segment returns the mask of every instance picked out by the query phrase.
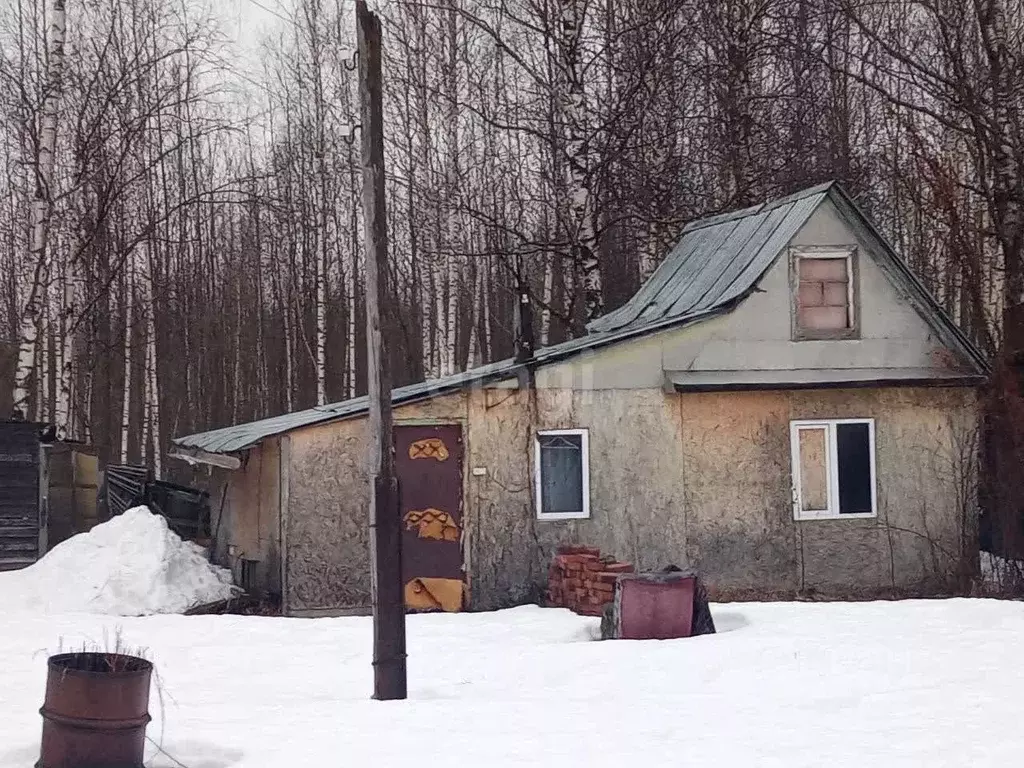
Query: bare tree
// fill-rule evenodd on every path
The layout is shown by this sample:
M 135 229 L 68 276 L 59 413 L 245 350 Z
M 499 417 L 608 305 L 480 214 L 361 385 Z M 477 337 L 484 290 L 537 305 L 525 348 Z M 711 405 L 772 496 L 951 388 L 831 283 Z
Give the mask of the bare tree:
M 22 307 L 18 339 L 19 349 L 13 401 L 15 409 L 22 417 L 27 416 L 29 405 L 29 387 L 35 361 L 42 306 L 49 271 L 47 248 L 54 191 L 54 168 L 57 137 L 57 123 L 63 84 L 66 24 L 65 0 L 53 0 L 48 37 L 44 99 L 39 117 L 39 127 L 34 161 L 35 175 L 34 183 L 35 191 L 30 210 L 29 239 L 23 274 L 27 292 Z

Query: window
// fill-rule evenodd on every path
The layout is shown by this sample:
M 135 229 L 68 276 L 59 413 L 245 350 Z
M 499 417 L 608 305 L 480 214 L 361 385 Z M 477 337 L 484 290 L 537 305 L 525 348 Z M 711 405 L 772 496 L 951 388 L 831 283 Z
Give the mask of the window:
M 794 253 L 794 267 L 795 279 L 794 336 L 799 339 L 848 338 L 856 333 L 855 300 L 854 291 L 855 275 L 854 252 L 850 250 L 830 251 L 803 251 Z
M 876 512 L 874 423 L 873 419 L 842 419 L 822 421 L 791 421 L 791 438 L 794 515 L 796 520 L 855 517 L 874 517 Z
M 554 430 L 538 432 L 535 444 L 535 476 L 538 519 L 562 519 L 589 518 L 589 449 L 588 432 L 584 429 Z

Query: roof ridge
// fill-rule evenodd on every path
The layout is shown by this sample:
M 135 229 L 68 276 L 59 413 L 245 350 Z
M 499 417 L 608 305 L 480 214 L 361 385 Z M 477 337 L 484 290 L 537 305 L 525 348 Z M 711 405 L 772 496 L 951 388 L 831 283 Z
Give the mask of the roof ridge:
M 693 220 L 683 228 L 682 234 L 717 225 L 739 218 L 760 214 L 794 201 L 826 192 L 838 183 L 835 179 L 801 189 L 787 195 L 758 203 L 749 207 L 719 213 Z
M 695 231 L 709 227 L 723 224 L 733 220 L 749 216 L 756 215 L 765 207 L 766 203 L 763 202 L 746 208 L 728 211 L 716 214 L 691 221 L 682 229 L 682 235 Z

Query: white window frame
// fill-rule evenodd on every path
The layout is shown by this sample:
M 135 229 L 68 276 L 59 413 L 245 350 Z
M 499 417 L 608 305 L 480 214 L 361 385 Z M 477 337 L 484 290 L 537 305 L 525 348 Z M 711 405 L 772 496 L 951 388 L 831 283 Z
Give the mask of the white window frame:
M 540 430 L 536 432 L 534 443 L 534 470 L 536 515 L 538 520 L 590 519 L 589 437 L 589 430 L 585 428 L 575 428 L 573 429 L 562 429 Z M 541 454 L 541 436 L 573 435 L 581 437 L 582 469 L 582 500 L 583 510 L 576 512 L 566 512 L 544 513 L 542 501 Z
M 794 265 L 795 273 L 794 293 L 793 294 L 795 330 L 800 334 L 807 335 L 812 341 L 819 332 L 813 329 L 804 329 L 799 324 L 799 299 L 798 294 L 800 279 L 800 268 L 799 261 L 803 259 L 844 259 L 846 263 L 847 279 L 848 327 L 839 332 L 856 333 L 859 328 L 855 292 L 854 277 L 856 249 L 821 248 L 821 250 L 804 248 L 796 248 L 793 254 L 796 261 Z
M 796 521 L 877 518 L 877 481 L 875 439 L 875 420 L 871 418 L 849 418 L 843 419 L 796 420 L 790 422 L 793 514 Z M 840 513 L 839 508 L 839 482 L 837 436 L 836 426 L 842 424 L 868 424 L 869 453 L 871 480 L 871 513 Z M 807 430 L 822 430 L 826 431 L 826 458 L 828 481 L 828 500 L 827 509 L 807 511 L 802 509 L 800 465 L 800 432 Z

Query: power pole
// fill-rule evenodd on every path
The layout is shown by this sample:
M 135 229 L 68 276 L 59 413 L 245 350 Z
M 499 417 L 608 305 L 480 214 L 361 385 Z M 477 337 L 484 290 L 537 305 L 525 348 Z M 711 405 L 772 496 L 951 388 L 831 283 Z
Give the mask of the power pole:
M 374 639 L 373 659 L 374 675 L 374 698 L 381 700 L 406 699 L 407 693 L 405 612 L 402 568 L 398 489 L 393 453 L 390 363 L 381 328 L 381 308 L 386 306 L 387 246 L 383 128 L 381 26 L 379 18 L 368 10 L 365 0 L 357 0 L 356 9 L 361 112 L 364 237 L 366 269 L 366 310 L 371 492 L 369 516 L 371 548 L 371 585 Z

